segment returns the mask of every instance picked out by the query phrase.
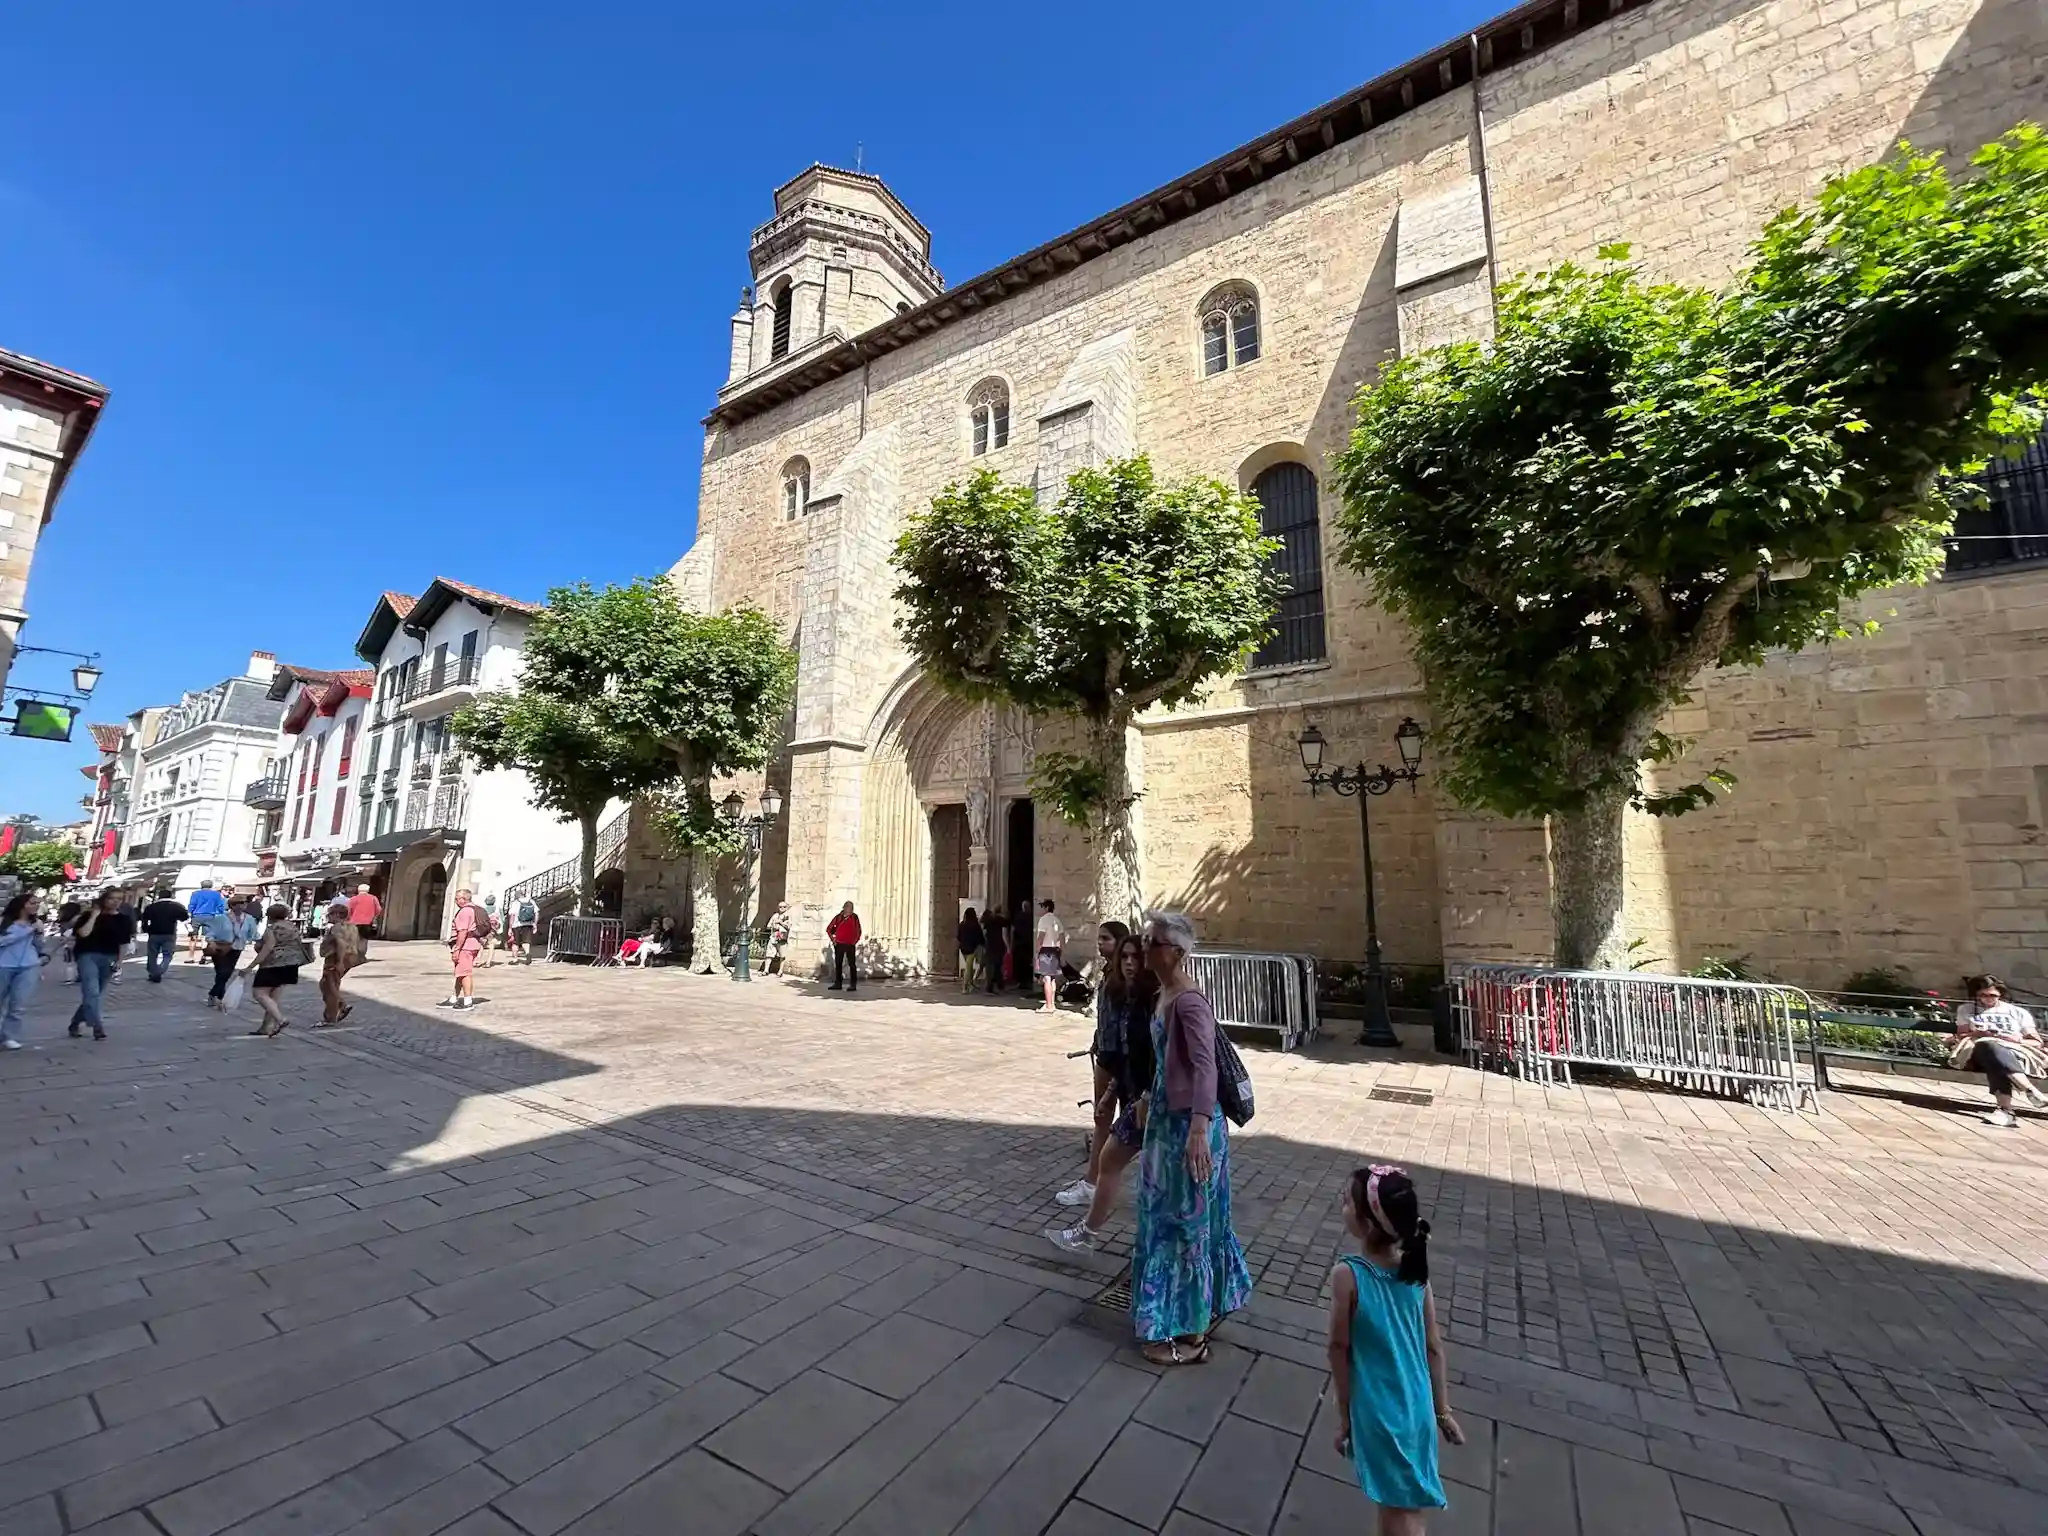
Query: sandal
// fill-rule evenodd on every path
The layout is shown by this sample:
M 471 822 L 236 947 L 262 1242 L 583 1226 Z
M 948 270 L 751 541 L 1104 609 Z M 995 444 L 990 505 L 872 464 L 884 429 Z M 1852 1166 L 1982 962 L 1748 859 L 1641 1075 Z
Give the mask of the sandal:
M 1186 1349 L 1178 1339 L 1144 1345 L 1140 1351 L 1147 1361 L 1156 1365 L 1171 1367 L 1204 1364 L 1209 1356 L 1209 1348 L 1206 1340 L 1194 1349 Z

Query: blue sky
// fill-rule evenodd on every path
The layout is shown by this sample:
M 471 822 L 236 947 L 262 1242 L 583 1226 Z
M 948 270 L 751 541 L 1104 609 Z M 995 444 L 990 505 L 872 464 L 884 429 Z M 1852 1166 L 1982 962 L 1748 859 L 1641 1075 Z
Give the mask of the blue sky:
M 341 667 L 379 589 L 417 590 L 436 573 L 534 599 L 567 579 L 618 580 L 669 566 L 691 539 L 703 413 L 722 379 L 749 231 L 771 213 L 771 188 L 814 160 L 850 164 L 856 147 L 934 232 L 934 262 L 956 282 L 1090 218 L 1506 8 L 1504 0 L 1293 5 L 1281 25 L 1265 8 L 1208 3 L 1015 8 L 796 4 L 737 8 L 603 0 L 566 8 L 524 0 L 279 4 L 114 2 L 10 8 L 0 138 L 0 344 L 99 378 L 112 400 L 37 555 L 25 643 L 103 652 L 106 675 L 88 718 L 109 720 L 236 672 L 254 648 L 306 665 Z M 0 810 L 72 819 L 90 750 L 0 737 Z M 65 674 L 27 657 L 12 681 L 53 685 Z

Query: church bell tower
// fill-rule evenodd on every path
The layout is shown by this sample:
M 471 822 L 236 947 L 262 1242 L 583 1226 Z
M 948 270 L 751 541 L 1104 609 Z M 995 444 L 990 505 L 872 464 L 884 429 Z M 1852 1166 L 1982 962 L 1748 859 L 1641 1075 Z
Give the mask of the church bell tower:
M 753 233 L 749 250 L 753 281 L 732 321 L 732 344 L 728 388 L 828 342 L 843 340 L 939 294 L 945 282 L 929 261 L 930 233 L 877 176 L 815 164 L 775 191 L 775 216 Z

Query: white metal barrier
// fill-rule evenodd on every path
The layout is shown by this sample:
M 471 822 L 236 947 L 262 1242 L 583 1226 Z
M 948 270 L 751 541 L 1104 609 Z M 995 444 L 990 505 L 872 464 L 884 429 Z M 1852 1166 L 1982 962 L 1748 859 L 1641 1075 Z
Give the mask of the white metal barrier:
M 1793 1026 L 1812 1006 L 1803 990 L 1774 984 L 1722 981 L 1639 972 L 1595 972 L 1508 965 L 1472 965 L 1453 973 L 1453 1003 L 1465 1055 L 1472 1065 L 1497 1067 L 1547 1085 L 1570 1080 L 1573 1063 L 1627 1070 L 1690 1089 L 1741 1097 L 1755 1104 L 1791 1111 L 1812 1099 L 1812 1087 L 1800 1081 Z
M 553 919 L 549 930 L 547 958 L 550 962 L 566 958 L 585 958 L 601 963 L 618 955 L 622 937 L 620 920 L 614 918 L 563 916 Z
M 1188 974 L 1207 997 L 1219 1023 L 1233 1027 L 1278 1031 L 1282 1050 L 1294 1050 L 1314 1039 L 1319 1031 L 1316 961 L 1307 954 L 1233 951 L 1201 951 L 1185 957 Z

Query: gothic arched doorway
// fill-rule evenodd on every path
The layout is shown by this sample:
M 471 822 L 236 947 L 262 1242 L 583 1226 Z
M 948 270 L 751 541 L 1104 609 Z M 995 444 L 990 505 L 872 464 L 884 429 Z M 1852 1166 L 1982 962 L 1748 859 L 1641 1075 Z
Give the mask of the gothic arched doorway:
M 417 939 L 437 939 L 441 937 L 449 877 L 444 867 L 437 862 L 428 865 L 421 873 L 416 890 L 413 937 Z

